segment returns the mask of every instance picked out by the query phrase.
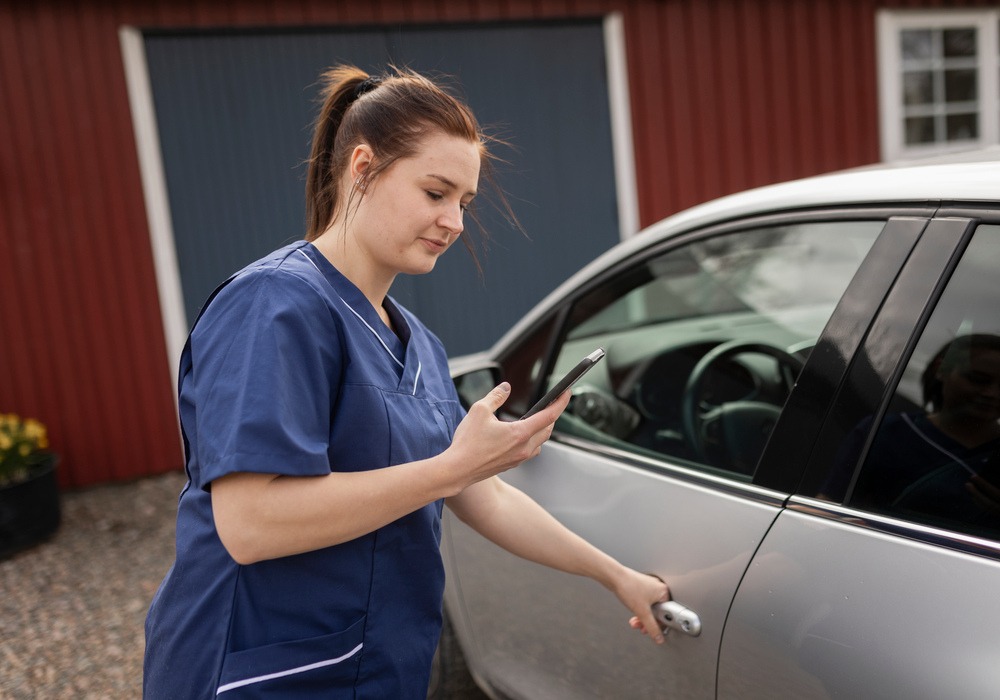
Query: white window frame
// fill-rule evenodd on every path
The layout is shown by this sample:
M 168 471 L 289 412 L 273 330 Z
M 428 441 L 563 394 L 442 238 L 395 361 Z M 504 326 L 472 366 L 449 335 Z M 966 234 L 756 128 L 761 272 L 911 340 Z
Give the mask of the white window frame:
M 891 162 L 983 147 L 1000 143 L 1000 39 L 998 33 L 1000 10 L 994 9 L 961 11 L 944 11 L 880 10 L 876 17 L 881 154 L 884 161 Z M 902 75 L 902 60 L 900 52 L 900 37 L 902 31 L 910 29 L 942 29 L 971 26 L 977 28 L 977 53 L 979 120 L 979 138 L 967 141 L 912 145 L 905 145 L 904 138 Z

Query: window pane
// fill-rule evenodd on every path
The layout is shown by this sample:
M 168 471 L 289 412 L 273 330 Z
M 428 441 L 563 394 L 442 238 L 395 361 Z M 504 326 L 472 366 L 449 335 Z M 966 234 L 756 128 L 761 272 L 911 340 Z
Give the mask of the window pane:
M 933 75 L 930 71 L 904 72 L 903 79 L 904 105 L 922 105 L 934 103 L 933 86 Z
M 978 97 L 977 90 L 977 71 L 973 69 L 963 69 L 959 70 L 948 70 L 944 72 L 945 102 L 963 102 L 976 101 Z
M 650 456 L 666 456 L 698 467 L 749 478 L 808 350 L 818 337 L 840 297 L 884 224 L 880 221 L 811 223 L 749 230 L 696 242 L 635 265 L 581 298 L 572 308 L 564 346 L 560 348 L 549 385 L 596 347 L 604 347 L 608 357 L 578 384 L 570 408 L 556 426 L 561 431 Z
M 957 114 L 946 116 L 947 141 L 973 140 L 978 138 L 978 120 L 976 114 Z
M 932 36 L 930 30 L 906 30 L 901 32 L 901 51 L 903 60 L 911 60 L 928 59 L 932 57 Z
M 961 28 L 947 29 L 943 31 L 943 50 L 945 58 L 975 56 L 977 52 L 976 47 L 976 30 L 973 26 L 968 28 Z
M 901 68 L 901 93 L 903 144 L 910 147 L 980 139 L 979 116 L 983 108 L 978 87 L 981 70 L 995 70 L 991 67 L 983 68 L 978 60 L 978 30 L 976 26 L 900 30 L 899 32 L 903 61 Z
M 1000 316 L 996 312 L 1000 297 L 995 277 L 1000 261 L 1000 226 L 984 226 L 979 229 L 942 296 L 909 361 L 886 416 L 882 420 L 849 500 L 852 506 L 973 534 L 1000 537 Z M 869 420 L 859 425 L 854 438 L 845 447 L 846 463 L 861 447 L 873 421 Z
M 913 117 L 905 119 L 905 144 L 910 145 L 932 143 L 936 141 L 933 117 Z
M 537 385 L 543 360 L 556 327 L 555 314 L 541 324 L 516 347 L 506 355 L 499 358 L 504 377 L 511 385 L 511 393 L 502 409 L 516 415 L 521 415 L 529 409 L 534 399 L 533 391 Z

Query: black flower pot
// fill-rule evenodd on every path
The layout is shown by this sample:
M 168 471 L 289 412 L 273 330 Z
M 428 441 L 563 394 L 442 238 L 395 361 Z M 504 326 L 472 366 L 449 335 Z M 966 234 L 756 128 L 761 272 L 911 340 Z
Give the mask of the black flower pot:
M 33 471 L 26 481 L 0 487 L 0 559 L 6 558 L 19 551 L 45 540 L 58 529 L 61 517 L 59 493 L 56 475 L 56 460 L 53 456 Z

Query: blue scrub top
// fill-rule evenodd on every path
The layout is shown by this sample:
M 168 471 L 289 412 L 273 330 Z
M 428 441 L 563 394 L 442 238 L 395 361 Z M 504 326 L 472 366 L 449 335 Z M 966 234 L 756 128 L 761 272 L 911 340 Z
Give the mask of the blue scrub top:
M 175 562 L 154 598 L 147 617 L 143 696 L 148 699 L 245 698 L 425 698 L 431 661 L 440 631 L 444 574 L 439 551 L 441 500 L 345 544 L 241 567 L 227 554 L 214 527 L 209 488 L 213 480 L 235 471 L 304 476 L 375 469 L 435 456 L 447 448 L 463 413 L 450 377 L 443 345 L 412 314 L 387 299 L 386 305 L 399 336 L 386 327 L 363 294 L 334 268 L 314 246 L 302 240 L 277 251 L 237 273 L 212 294 L 191 333 L 181 359 L 179 400 L 188 482 L 179 498 Z

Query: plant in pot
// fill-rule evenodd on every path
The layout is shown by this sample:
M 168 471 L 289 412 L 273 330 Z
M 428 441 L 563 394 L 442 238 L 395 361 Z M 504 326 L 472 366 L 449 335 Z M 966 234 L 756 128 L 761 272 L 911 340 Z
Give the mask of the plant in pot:
M 56 455 L 49 450 L 45 426 L 35 419 L 24 419 L 15 414 L 0 414 L 0 560 L 49 537 L 58 527 L 61 515 L 56 477 Z

